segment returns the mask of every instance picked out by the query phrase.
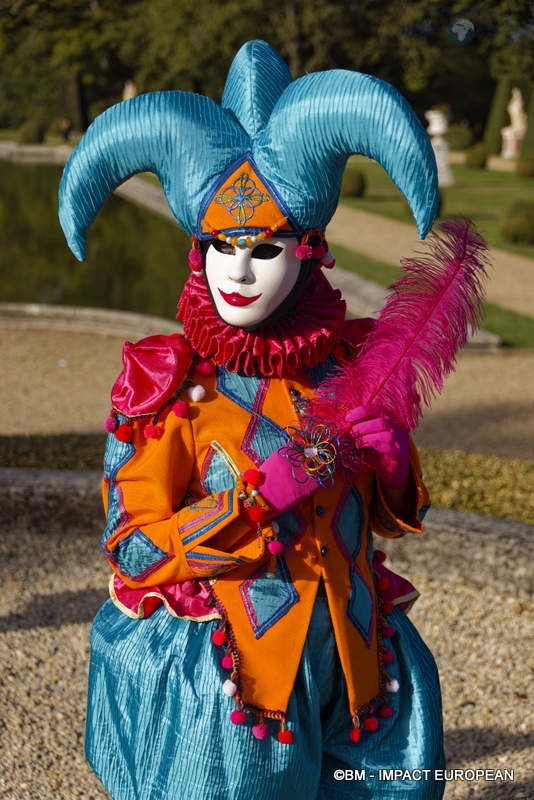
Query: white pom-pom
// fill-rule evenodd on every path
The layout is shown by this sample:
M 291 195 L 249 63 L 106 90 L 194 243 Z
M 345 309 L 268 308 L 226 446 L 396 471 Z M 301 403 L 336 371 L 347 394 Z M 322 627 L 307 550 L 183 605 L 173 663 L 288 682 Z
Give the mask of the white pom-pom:
M 399 691 L 400 687 L 399 683 L 397 679 L 393 678 L 386 684 L 386 688 L 388 692 L 392 693 L 396 693 Z
M 229 679 L 227 679 L 223 684 L 222 690 L 225 695 L 232 697 L 236 694 L 237 690 L 237 686 L 234 682 Z
M 205 397 L 206 391 L 204 387 L 200 385 L 194 385 L 188 389 L 188 396 L 191 401 L 195 402 L 199 402 Z

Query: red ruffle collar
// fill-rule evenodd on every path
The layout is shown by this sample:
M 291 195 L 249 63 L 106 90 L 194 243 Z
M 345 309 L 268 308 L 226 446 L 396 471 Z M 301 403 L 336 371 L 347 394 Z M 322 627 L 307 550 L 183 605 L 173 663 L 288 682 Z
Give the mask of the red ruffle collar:
M 321 271 L 315 271 L 310 277 L 295 308 L 287 317 L 255 332 L 227 325 L 216 313 L 202 272 L 192 272 L 186 283 L 178 305 L 177 318 L 183 321 L 184 333 L 195 351 L 204 358 L 213 358 L 218 365 L 224 366 L 231 372 L 241 371 L 248 376 L 260 374 L 266 377 L 278 377 L 294 375 L 325 360 L 341 339 L 347 305 L 341 298 L 341 292 L 332 287 Z

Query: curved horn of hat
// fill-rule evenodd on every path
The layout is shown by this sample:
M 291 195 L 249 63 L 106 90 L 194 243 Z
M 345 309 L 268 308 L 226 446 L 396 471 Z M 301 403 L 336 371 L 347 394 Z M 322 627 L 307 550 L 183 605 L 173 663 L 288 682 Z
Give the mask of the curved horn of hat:
M 420 237 L 424 238 L 430 229 L 436 215 L 439 196 L 435 158 L 427 133 L 407 102 L 393 86 L 365 74 L 341 70 L 308 74 L 292 82 L 283 92 L 273 110 L 267 125 L 255 140 L 253 149 L 255 161 L 263 174 L 276 185 L 302 229 L 325 228 L 337 206 L 342 178 L 347 158 L 352 154 L 362 154 L 376 160 L 383 167 L 405 196 L 413 213 Z
M 149 93 L 115 105 L 96 118 L 67 162 L 60 185 L 60 221 L 70 248 L 79 260 L 84 260 L 86 232 L 110 193 L 119 185 L 135 173 L 146 171 L 154 172 L 160 180 L 172 212 L 180 226 L 189 234 L 195 230 L 196 212 L 213 178 L 250 146 L 250 139 L 233 117 L 209 98 L 187 92 L 171 91 Z
M 222 107 L 234 113 L 239 122 L 251 138 L 255 137 L 266 125 L 275 104 L 284 90 L 291 82 L 292 78 L 285 61 L 266 41 L 254 40 L 244 44 L 234 58 L 227 77 L 221 103 Z

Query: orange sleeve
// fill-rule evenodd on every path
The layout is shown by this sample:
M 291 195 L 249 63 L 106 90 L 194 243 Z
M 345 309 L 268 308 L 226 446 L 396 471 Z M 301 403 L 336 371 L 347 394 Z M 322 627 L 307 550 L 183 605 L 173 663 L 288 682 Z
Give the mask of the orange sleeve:
M 411 437 L 410 444 L 409 459 L 413 481 L 415 488 L 415 494 L 412 511 L 407 520 L 400 520 L 387 505 L 379 480 L 376 481 L 376 490 L 371 512 L 371 527 L 374 532 L 386 538 L 399 538 L 408 533 L 423 533 L 422 521 L 430 505 L 430 500 L 428 492 L 422 478 L 422 473 L 420 461 L 417 449 Z
M 145 439 L 141 424 L 134 423 L 132 442 L 122 443 L 111 433 L 106 446 L 103 494 L 107 517 L 107 525 L 103 535 L 102 548 L 114 571 L 131 587 L 140 588 L 197 578 L 205 579 L 232 568 L 262 558 L 264 551 L 264 542 L 241 516 L 237 489 L 218 492 L 189 505 L 184 504 L 194 465 L 194 444 L 189 421 L 177 418 L 170 413 L 165 422 L 164 434 L 160 440 Z

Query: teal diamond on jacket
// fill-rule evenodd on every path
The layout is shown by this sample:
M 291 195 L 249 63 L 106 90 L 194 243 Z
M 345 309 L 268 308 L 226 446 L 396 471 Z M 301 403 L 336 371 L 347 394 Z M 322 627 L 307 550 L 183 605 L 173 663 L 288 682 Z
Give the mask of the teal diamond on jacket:
M 250 578 L 242 582 L 239 588 L 255 637 L 259 639 L 282 617 L 298 602 L 299 596 L 294 586 L 284 558 L 279 556 L 276 563 L 276 571 L 272 573 L 264 566 Z
M 235 486 L 235 478 L 222 454 L 214 447 L 210 446 L 202 467 L 200 481 L 202 487 L 207 494 L 213 494 L 224 491 L 233 489 Z
M 351 570 L 351 592 L 347 608 L 347 613 L 350 619 L 362 636 L 368 647 L 372 639 L 374 616 L 374 605 L 373 594 L 359 571 L 356 567 Z
M 338 506 L 337 511 L 332 523 L 332 528 L 341 551 L 351 565 L 359 552 L 361 544 L 361 527 L 363 518 L 361 509 L 362 503 L 360 495 L 355 488 L 347 488 L 341 497 Z
M 236 373 L 227 372 L 224 368 L 218 366 L 216 390 L 250 413 L 251 417 L 243 438 L 241 448 L 251 459 L 258 466 L 275 451 L 287 443 L 287 435 L 284 430 L 268 417 L 262 414 L 262 410 L 269 383 L 267 379 L 254 376 L 249 377 Z
M 118 567 L 122 573 L 133 580 L 140 581 L 171 558 L 171 554 L 166 553 L 155 545 L 140 529 L 136 529 L 128 536 L 120 541 L 116 549 L 108 556 Z

